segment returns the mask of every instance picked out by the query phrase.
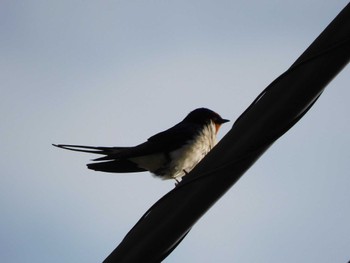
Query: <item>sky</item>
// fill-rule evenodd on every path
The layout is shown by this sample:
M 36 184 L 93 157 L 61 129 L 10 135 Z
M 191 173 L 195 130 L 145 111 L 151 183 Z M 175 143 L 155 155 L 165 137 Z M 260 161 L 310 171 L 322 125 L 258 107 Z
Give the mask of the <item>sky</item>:
M 226 1 L 191 0 L 165 1 L 31 1 L 3 0 L 0 4 L 0 134 L 1 142 L 0 210 L 0 260 L 7 263 L 34 262 L 101 262 L 109 255 L 148 208 L 174 187 L 174 182 L 156 179 L 146 172 L 137 174 L 108 174 L 87 170 L 85 164 L 94 157 L 89 154 L 70 152 L 52 147 L 51 143 L 61 143 L 106 146 L 128 146 L 135 145 L 181 121 L 189 111 L 199 107 L 207 107 L 234 121 L 264 88 L 287 69 L 346 5 L 346 0 Z M 348 170 L 350 151 L 349 97 L 350 71 L 349 65 L 330 83 L 321 97 L 305 117 L 271 147 L 246 173 L 197 223 L 179 246 L 163 261 L 168 263 L 179 262 L 302 262 L 348 262 L 350 258 L 350 178 Z M 223 125 L 218 136 L 220 140 L 229 130 L 233 122 Z

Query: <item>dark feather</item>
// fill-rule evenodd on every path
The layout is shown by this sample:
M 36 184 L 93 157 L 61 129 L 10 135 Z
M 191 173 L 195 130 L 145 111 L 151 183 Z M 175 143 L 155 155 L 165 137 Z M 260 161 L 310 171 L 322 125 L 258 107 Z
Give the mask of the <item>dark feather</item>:
M 112 154 L 112 153 L 115 154 L 128 148 L 130 147 L 105 147 L 97 146 L 99 147 L 91 146 L 76 145 L 60 144 L 52 144 L 53 146 L 64 149 L 74 151 L 90 153 L 105 155 Z
M 119 159 L 121 160 L 117 160 L 104 162 L 92 163 L 86 165 L 90 169 L 97 171 L 109 172 L 114 173 L 120 173 L 139 172 L 146 171 L 145 169 L 141 168 L 140 168 L 133 162 L 127 159 Z
M 139 157 L 152 154 L 163 153 L 168 153 L 183 146 L 187 142 L 194 139 L 197 134 L 196 132 L 200 129 L 200 125 L 197 126 L 191 123 L 182 122 L 174 126 L 169 129 L 152 136 L 144 143 L 138 145 L 134 147 L 124 147 L 126 148 L 115 147 L 113 148 L 121 149 L 121 151 L 112 151 L 105 156 L 94 160 L 94 161 L 109 160 L 115 160 L 121 158 L 128 158 Z

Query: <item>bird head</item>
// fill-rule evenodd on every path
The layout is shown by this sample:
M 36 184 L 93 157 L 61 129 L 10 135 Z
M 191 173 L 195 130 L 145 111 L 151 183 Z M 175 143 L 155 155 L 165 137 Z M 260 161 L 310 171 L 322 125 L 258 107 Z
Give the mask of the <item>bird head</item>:
M 229 120 L 225 119 L 223 119 L 220 115 L 213 111 L 209 109 L 205 108 L 198 108 L 189 113 L 185 118 L 184 121 L 186 121 L 199 124 L 201 125 L 210 124 L 211 121 L 215 126 L 216 132 L 216 134 L 223 123 L 229 122 Z

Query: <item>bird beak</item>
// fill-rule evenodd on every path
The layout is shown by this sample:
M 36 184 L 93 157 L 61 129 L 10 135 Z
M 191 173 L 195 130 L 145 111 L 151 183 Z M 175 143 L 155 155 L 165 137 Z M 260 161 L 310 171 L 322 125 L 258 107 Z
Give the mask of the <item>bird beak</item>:
M 225 119 L 221 119 L 218 121 L 216 121 L 215 126 L 216 130 L 216 134 L 218 132 L 220 128 L 223 123 L 229 122 L 229 120 Z
M 217 122 L 220 124 L 222 124 L 230 121 L 231 120 L 226 119 L 222 119 Z

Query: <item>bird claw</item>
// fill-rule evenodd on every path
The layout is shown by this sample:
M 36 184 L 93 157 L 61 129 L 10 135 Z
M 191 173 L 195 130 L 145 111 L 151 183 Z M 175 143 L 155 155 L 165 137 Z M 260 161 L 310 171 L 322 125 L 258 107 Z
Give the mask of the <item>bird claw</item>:
M 175 183 L 175 187 L 177 187 L 180 182 L 177 178 L 174 178 L 176 182 Z
M 175 185 L 175 187 L 179 185 L 178 184 L 181 182 L 176 178 L 174 178 L 176 182 Z M 183 171 L 185 174 L 184 176 L 188 175 L 188 173 L 184 168 Z

